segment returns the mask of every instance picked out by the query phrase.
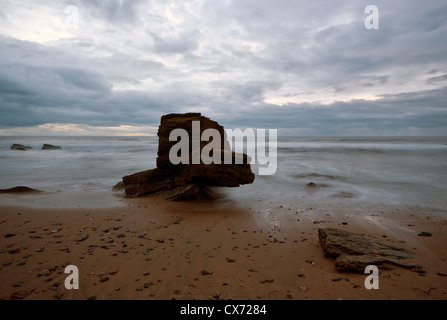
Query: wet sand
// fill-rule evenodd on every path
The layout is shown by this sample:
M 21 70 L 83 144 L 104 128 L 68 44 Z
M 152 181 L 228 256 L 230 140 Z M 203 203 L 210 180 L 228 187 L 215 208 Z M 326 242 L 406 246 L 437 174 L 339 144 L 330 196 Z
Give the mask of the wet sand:
M 447 299 L 447 224 L 446 213 L 427 209 L 377 206 L 360 208 L 318 204 L 297 204 L 293 206 L 272 202 L 266 207 L 258 203 L 235 204 L 227 202 L 179 203 L 169 202 L 158 196 L 148 198 L 124 199 L 116 206 L 113 201 L 110 208 L 62 207 L 58 204 L 47 208 L 32 206 L 0 205 L 0 299 L 243 299 Z M 393 266 L 380 266 L 379 290 L 367 290 L 364 286 L 365 274 L 337 273 L 332 260 L 325 258 L 319 244 L 317 230 L 324 227 L 335 227 L 401 246 L 416 253 L 414 262 L 422 266 L 426 273 L 421 274 Z M 75 264 L 79 270 L 79 290 L 67 290 L 64 285 L 65 278 L 64 267 Z M 431 237 L 417 236 L 423 231 L 432 233 Z

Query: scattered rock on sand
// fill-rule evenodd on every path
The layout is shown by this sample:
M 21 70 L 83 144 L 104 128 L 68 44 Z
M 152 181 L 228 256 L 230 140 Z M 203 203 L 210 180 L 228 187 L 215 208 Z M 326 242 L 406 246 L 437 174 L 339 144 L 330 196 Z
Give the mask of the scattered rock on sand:
M 212 272 L 210 272 L 206 270 L 202 270 L 201 273 L 202 276 L 211 275 L 214 273 Z
M 335 259 L 335 266 L 337 271 L 342 272 L 356 272 L 363 273 L 367 265 L 380 265 L 387 263 L 410 269 L 417 272 L 423 272 L 420 266 L 403 261 L 404 260 L 413 258 L 414 254 L 402 248 L 386 243 L 366 238 L 362 236 L 346 231 L 334 228 L 325 228 L 318 230 L 320 244 L 323 250 L 325 257 Z
M 424 232 L 426 231 L 419 233 L 418 236 L 429 237 L 433 236 L 432 235 L 430 232 Z

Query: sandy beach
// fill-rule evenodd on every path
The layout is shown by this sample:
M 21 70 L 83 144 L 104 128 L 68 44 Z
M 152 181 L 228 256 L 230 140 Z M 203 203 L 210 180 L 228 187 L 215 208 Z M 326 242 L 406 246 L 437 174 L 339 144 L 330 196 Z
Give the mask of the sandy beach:
M 381 206 L 359 208 L 313 204 L 297 204 L 292 207 L 271 201 L 267 209 L 256 203 L 208 202 L 168 202 L 161 195 L 130 199 L 123 197 L 109 207 L 93 208 L 78 207 L 60 208 L 60 204 L 45 207 L 2 204 L 0 208 L 0 299 L 230 299 L 282 299 L 447 299 L 447 294 L 447 231 L 445 213 L 430 209 Z M 366 274 L 340 273 L 335 270 L 333 261 L 324 257 L 318 238 L 318 228 L 333 227 L 365 235 L 370 238 L 398 245 L 415 253 L 414 263 L 423 266 L 424 274 L 390 265 L 379 266 L 379 290 L 367 290 L 364 285 Z M 79 270 L 79 290 L 67 290 L 63 284 L 67 275 L 64 271 L 66 265 L 76 265 Z M 432 237 L 417 236 L 422 232 L 430 232 Z

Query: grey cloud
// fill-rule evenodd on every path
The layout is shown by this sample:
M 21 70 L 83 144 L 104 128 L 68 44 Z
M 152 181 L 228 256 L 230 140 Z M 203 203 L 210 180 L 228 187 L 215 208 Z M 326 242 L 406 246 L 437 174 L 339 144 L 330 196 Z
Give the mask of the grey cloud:
M 447 29 L 447 4 L 440 0 L 428 1 L 417 0 L 375 1 L 380 10 L 380 29 L 371 31 L 364 28 L 364 9 L 369 1 L 303 1 L 289 0 L 187 1 L 177 2 L 168 10 L 164 1 L 66 0 L 66 4 L 76 4 L 84 18 L 81 30 L 74 37 L 41 44 L 17 40 L 0 35 L 0 127 L 29 126 L 47 123 L 71 123 L 95 125 L 157 125 L 162 113 L 198 111 L 217 120 L 226 126 L 280 128 L 285 132 L 312 135 L 341 135 L 352 130 L 381 133 L 385 132 L 407 133 L 410 128 L 418 128 L 422 132 L 445 133 L 447 94 L 444 86 L 447 44 L 444 40 Z M 279 106 L 265 102 L 269 93 L 284 98 L 305 99 L 322 96 L 322 92 L 334 99 L 332 103 L 289 103 Z M 341 102 L 336 99 L 349 94 L 361 96 L 376 95 L 377 101 L 357 100 Z M 414 83 L 428 86 L 415 89 Z M 169 11 L 175 22 L 165 15 Z M 35 4 L 37 9 L 44 4 Z
M 173 37 L 162 37 L 152 32 L 150 34 L 154 40 L 154 44 L 153 48 L 155 52 L 159 53 L 176 54 L 180 53 L 185 54 L 192 51 L 196 50 L 198 46 L 198 41 L 199 33 L 196 31 L 187 31 Z
M 145 1 L 141 0 L 77 0 L 78 5 L 79 4 L 82 11 L 85 15 L 85 10 L 91 15 L 115 24 L 119 25 L 128 24 L 133 25 L 139 23 L 139 6 Z
M 432 83 L 440 82 L 445 81 L 447 80 L 447 74 L 445 74 L 443 75 L 429 78 L 427 81 L 427 83 L 431 84 Z

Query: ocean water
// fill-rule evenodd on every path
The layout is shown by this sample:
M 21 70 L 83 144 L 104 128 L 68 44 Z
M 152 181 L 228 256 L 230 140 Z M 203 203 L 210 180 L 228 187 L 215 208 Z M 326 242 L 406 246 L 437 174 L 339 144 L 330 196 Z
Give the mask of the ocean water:
M 271 201 L 289 203 L 311 202 L 381 204 L 420 206 L 439 209 L 447 209 L 447 137 L 391 137 L 387 138 L 303 137 L 278 137 L 277 170 L 273 176 L 258 176 L 257 164 L 251 165 L 256 175 L 255 183 L 237 188 L 221 188 L 222 196 L 239 201 L 249 200 L 266 202 Z M 23 185 L 49 192 L 88 191 L 110 192 L 113 185 L 120 180 L 122 176 L 149 169 L 154 168 L 157 154 L 158 137 L 0 137 L 0 189 Z M 27 151 L 13 151 L 9 148 L 14 142 L 34 148 Z M 44 143 L 61 146 L 62 150 L 39 150 Z

